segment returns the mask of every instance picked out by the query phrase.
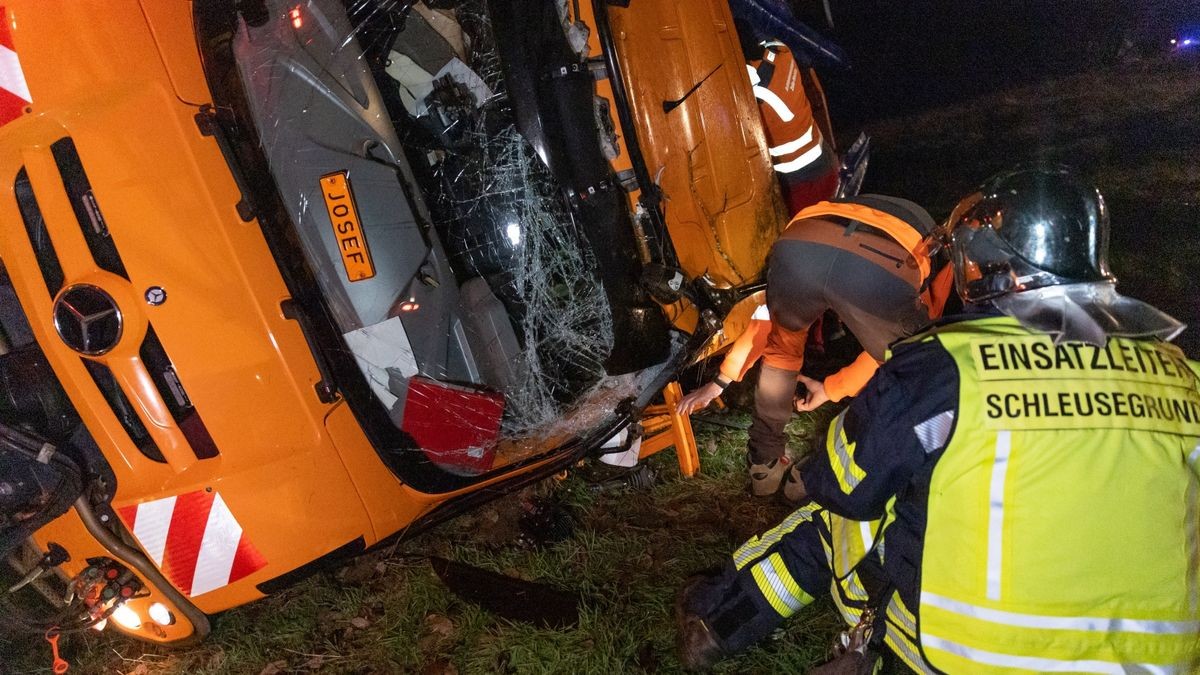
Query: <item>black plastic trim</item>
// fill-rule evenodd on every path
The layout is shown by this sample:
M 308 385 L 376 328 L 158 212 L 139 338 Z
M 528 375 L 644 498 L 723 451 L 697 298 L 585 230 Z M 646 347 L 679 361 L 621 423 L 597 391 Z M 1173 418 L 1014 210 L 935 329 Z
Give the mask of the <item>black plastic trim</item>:
M 14 193 L 24 226 L 50 296 L 54 297 L 63 288 L 65 276 L 28 176 L 26 169 L 22 167 L 14 180 Z
M 98 362 L 87 359 L 80 359 L 97 387 L 109 403 L 113 413 L 138 449 L 146 458 L 159 463 L 165 463 L 165 459 L 129 400 L 108 367 Z
M 139 351 L 141 360 L 178 427 L 188 442 L 197 459 L 212 459 L 220 454 L 215 442 L 205 426 L 199 413 L 192 404 L 178 377 L 172 362 L 165 351 L 153 328 L 149 327 Z
M 51 145 L 51 151 L 62 178 L 64 188 L 85 240 L 94 260 L 100 268 L 128 280 L 128 275 L 115 244 L 110 235 L 73 140 L 69 137 L 64 137 Z

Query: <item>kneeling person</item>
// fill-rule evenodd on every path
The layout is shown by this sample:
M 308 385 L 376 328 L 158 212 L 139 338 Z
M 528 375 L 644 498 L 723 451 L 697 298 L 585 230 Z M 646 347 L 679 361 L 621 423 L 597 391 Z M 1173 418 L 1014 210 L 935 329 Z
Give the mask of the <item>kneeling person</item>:
M 1118 295 L 1106 262 L 1107 214 L 1099 193 L 1062 168 L 1035 168 L 1001 174 L 960 204 L 942 232 L 951 247 L 957 285 L 969 312 L 899 344 L 859 397 L 830 425 L 825 451 L 799 473 L 813 500 L 773 530 L 739 548 L 719 576 L 693 581 L 680 596 L 680 659 L 694 669 L 755 643 L 819 594 L 829 592 L 855 635 L 872 636 L 846 659 L 887 650 L 918 672 L 1196 672 L 1200 665 L 1200 552 L 1196 549 L 1200 484 L 1200 366 L 1167 343 L 1183 326 L 1146 304 Z M 1006 405 L 1013 394 L 1037 404 Z

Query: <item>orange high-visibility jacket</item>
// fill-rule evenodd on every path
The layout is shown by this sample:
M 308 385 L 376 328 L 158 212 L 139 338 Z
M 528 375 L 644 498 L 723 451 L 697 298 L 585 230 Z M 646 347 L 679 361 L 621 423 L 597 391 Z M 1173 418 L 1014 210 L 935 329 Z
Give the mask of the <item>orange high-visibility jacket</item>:
M 799 66 L 788 48 L 776 42 L 766 44 L 762 60 L 746 64 L 748 72 L 764 123 L 765 133 L 773 166 L 778 173 L 785 174 L 795 173 L 815 164 L 828 149 L 823 148 L 821 131 L 815 121 L 811 104 L 807 96 Z
M 740 381 L 747 371 L 762 357 L 765 364 L 785 370 L 797 370 L 802 366 L 807 330 L 789 331 L 772 323 L 766 306 L 762 305 L 756 311 L 746 329 L 735 341 L 723 360 L 719 372 L 725 378 L 732 381 Z M 858 394 L 881 365 L 864 350 L 854 361 L 837 372 L 826 377 L 823 383 L 830 400 L 835 402 Z M 936 275 L 934 280 L 923 293 L 924 302 L 929 309 L 931 320 L 939 318 L 953 287 L 953 269 L 948 264 Z
M 720 375 L 729 380 L 738 382 L 760 357 L 768 365 L 785 370 L 798 370 L 802 367 L 808 328 L 792 331 L 771 322 L 767 308 L 764 304 L 756 310 L 747 328 L 731 347 L 720 367 Z M 903 221 L 860 205 L 828 202 L 822 202 L 799 212 L 793 221 L 826 215 L 839 215 L 864 222 L 882 230 L 906 248 L 924 277 L 929 277 L 931 262 L 922 244 L 922 236 Z M 864 351 L 852 363 L 826 378 L 823 383 L 830 400 L 837 401 L 860 392 L 881 364 Z M 952 267 L 947 265 L 937 273 L 922 291 L 922 298 L 930 313 L 930 320 L 940 318 L 953 287 Z

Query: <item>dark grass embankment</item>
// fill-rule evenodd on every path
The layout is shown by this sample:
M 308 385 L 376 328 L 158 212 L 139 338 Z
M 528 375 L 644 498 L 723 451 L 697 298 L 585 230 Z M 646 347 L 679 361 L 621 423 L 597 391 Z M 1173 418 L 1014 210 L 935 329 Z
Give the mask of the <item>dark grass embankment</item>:
M 1049 161 L 1073 165 L 1097 184 L 1108 199 L 1112 220 L 1112 263 L 1122 291 L 1156 305 L 1193 326 L 1176 341 L 1192 359 L 1200 356 L 1200 60 L 1158 61 L 1058 79 L 933 111 L 867 125 L 874 142 L 866 190 L 907 197 L 927 207 L 939 219 L 946 217 L 958 198 L 972 191 L 991 174 L 1022 162 Z

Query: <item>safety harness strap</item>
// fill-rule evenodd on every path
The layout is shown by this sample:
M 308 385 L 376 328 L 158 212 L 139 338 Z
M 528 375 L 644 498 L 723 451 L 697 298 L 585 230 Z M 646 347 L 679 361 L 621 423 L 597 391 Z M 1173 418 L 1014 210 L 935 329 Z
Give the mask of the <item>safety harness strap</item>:
M 915 228 L 898 217 L 864 205 L 851 203 L 822 201 L 801 211 L 793 218 L 793 223 L 800 220 L 825 216 L 838 216 L 852 219 L 877 228 L 899 243 L 912 257 L 919 269 L 922 280 L 929 277 L 931 266 L 930 259 L 922 244 L 924 238 Z

